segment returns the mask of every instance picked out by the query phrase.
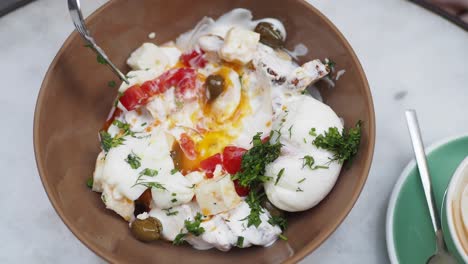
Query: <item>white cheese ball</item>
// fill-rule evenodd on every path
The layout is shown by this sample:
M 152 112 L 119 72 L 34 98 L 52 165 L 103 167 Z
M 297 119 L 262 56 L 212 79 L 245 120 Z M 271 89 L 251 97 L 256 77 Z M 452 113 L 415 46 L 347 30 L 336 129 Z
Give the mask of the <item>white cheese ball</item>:
M 340 172 L 342 165 L 337 162 L 330 162 L 333 156 L 332 152 L 315 147 L 312 142 L 316 137 L 309 134 L 310 128 L 315 128 L 317 135 L 322 134 L 331 127 L 337 127 L 341 133 L 343 126 L 340 119 L 330 107 L 306 95 L 291 97 L 285 104 L 286 111 L 279 115 L 274 124 L 275 129 L 282 127 L 280 141 L 284 145 L 279 158 L 266 167 L 266 175 L 274 179 L 265 184 L 265 190 L 269 200 L 278 208 L 290 212 L 303 211 L 311 208 L 320 202 L 332 189 Z M 328 166 L 328 168 L 318 168 L 314 169 L 304 166 L 304 156 L 311 156 L 315 161 L 312 166 Z M 283 173 L 278 182 L 276 183 L 278 175 L 283 168 Z
M 132 69 L 137 70 L 143 70 L 151 68 L 163 70 L 167 67 L 169 63 L 169 59 L 165 52 L 160 48 L 156 45 L 152 43 L 144 43 L 144 44 L 131 53 L 130 57 L 128 58 L 127 63 Z

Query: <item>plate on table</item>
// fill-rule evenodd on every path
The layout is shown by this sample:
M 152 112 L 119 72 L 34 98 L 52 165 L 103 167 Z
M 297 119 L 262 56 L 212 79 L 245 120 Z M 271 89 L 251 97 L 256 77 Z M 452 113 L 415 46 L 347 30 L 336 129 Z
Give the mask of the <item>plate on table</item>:
M 392 263 L 425 263 L 430 256 L 435 252 L 436 247 L 434 234 L 428 210 L 418 172 L 415 160 L 412 160 L 405 168 L 399 178 L 392 192 L 387 212 L 386 225 L 386 237 L 388 254 Z M 463 135 L 442 140 L 426 149 L 428 165 L 432 180 L 436 203 L 438 211 L 441 216 L 444 235 L 449 251 L 456 255 L 455 248 L 446 224 L 446 217 L 443 209 L 443 205 L 445 193 L 451 178 L 457 167 L 460 163 L 468 154 L 468 135 Z M 459 262 L 464 263 L 458 255 L 457 255 Z

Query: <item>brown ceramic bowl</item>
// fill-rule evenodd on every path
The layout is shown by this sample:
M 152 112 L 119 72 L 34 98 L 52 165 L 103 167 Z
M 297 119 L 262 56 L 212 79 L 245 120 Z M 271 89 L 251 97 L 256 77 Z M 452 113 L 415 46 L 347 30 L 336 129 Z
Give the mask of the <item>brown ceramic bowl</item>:
M 313 209 L 289 215 L 288 241 L 279 241 L 267 248 L 234 249 L 227 253 L 214 250 L 198 251 L 188 246 L 175 246 L 165 242 L 149 244 L 140 243 L 130 235 L 128 224 L 113 212 L 106 210 L 98 195 L 87 188 L 85 182 L 92 174 L 99 149 L 97 132 L 101 127 L 116 95 L 116 90 L 107 87 L 107 82 L 115 78 L 108 68 L 98 64 L 95 55 L 84 47 L 78 33 L 73 33 L 65 42 L 52 63 L 44 79 L 37 102 L 34 125 L 34 142 L 37 164 L 44 187 L 55 209 L 65 223 L 80 240 L 98 255 L 111 262 L 128 263 L 148 263 L 153 262 L 176 263 L 264 263 L 297 262 L 315 249 L 335 230 L 352 208 L 362 189 L 367 177 L 373 154 L 375 134 L 374 113 L 371 95 L 365 76 L 359 62 L 349 44 L 331 22 L 313 7 L 300 0 L 199 0 L 195 1 L 175 0 L 114 0 L 105 5 L 87 19 L 87 24 L 98 42 L 121 70 L 128 71 L 125 60 L 133 50 L 146 40 L 149 32 L 157 32 L 156 42 L 161 43 L 174 39 L 177 35 L 191 28 L 204 16 L 216 17 L 236 7 L 250 8 L 255 17 L 275 17 L 284 22 L 288 35 L 287 43 L 290 49 L 297 43 L 303 43 L 310 49 L 304 60 L 329 57 L 335 61 L 339 68 L 345 68 L 346 72 L 333 89 L 321 89 L 325 101 L 344 119 L 347 126 L 354 125 L 358 119 L 364 121 L 360 150 L 351 167 L 343 170 L 335 186 L 326 199 Z

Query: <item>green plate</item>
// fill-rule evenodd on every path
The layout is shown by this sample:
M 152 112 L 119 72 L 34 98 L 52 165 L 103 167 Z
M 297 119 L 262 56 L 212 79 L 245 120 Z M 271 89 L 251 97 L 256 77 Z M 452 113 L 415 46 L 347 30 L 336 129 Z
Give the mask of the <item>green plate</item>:
M 387 247 L 390 259 L 392 263 L 410 264 L 425 263 L 428 258 L 435 252 L 435 239 L 430 218 L 415 161 L 413 160 L 406 167 L 403 171 L 395 186 L 391 196 L 387 212 L 386 227 L 386 233 Z M 433 145 L 426 150 L 428 163 L 437 207 L 442 214 L 442 223 L 444 231 L 444 236 L 450 251 L 458 257 L 460 263 L 464 263 L 456 252 L 447 227 L 445 212 L 440 210 L 442 208 L 444 196 L 450 180 L 457 167 L 468 154 L 468 135 L 456 137 L 447 139 Z

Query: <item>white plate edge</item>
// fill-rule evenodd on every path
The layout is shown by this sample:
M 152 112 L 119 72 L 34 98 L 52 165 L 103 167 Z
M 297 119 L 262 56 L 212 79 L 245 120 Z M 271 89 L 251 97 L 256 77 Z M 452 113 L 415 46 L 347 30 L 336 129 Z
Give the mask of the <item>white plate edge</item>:
M 399 177 L 392 191 L 389 201 L 387 209 L 386 220 L 386 236 L 387 250 L 390 260 L 391 264 L 399 264 L 398 260 L 393 239 L 393 220 L 395 205 L 402 186 L 405 181 L 409 175 L 411 169 L 416 166 L 416 162 L 414 157 L 405 167 Z M 437 141 L 426 148 L 426 155 L 428 155 L 436 149 L 452 141 L 468 136 L 468 133 L 459 135 L 447 137 Z

